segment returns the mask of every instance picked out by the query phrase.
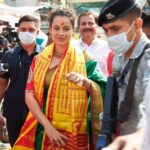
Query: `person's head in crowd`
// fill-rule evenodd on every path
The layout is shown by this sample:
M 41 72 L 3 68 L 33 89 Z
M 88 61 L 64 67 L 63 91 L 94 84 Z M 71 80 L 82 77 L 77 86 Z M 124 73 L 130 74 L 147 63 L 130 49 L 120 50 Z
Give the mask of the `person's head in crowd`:
M 61 8 L 57 9 L 52 12 L 50 17 L 49 18 L 49 27 L 50 25 L 49 33 L 51 33 L 51 36 L 52 40 L 55 44 L 55 49 L 59 48 L 60 46 L 61 48 L 61 49 L 66 47 L 67 48 L 73 35 L 75 27 L 75 18 L 76 20 L 75 11 L 73 9 L 65 8 Z
M 17 33 L 18 31 L 18 36 L 22 45 L 28 45 L 26 46 L 34 45 L 36 41 L 36 36 L 38 35 L 39 31 L 39 19 L 36 18 L 36 17 L 28 15 L 26 15 L 22 17 L 19 20 L 18 24 L 18 28 Z
M 150 40 L 150 9 L 149 11 L 147 10 L 143 10 L 142 14 L 143 24 L 143 31 Z
M 88 45 L 90 45 L 95 38 L 97 33 L 97 17 L 94 13 L 90 12 L 84 12 L 80 14 L 78 18 L 78 25 L 80 33 L 80 35 L 83 41 Z
M 108 40 L 109 47 L 117 53 L 118 53 L 126 54 L 127 58 L 131 54 L 133 50 L 140 38 L 142 34 L 142 26 L 143 22 L 141 18 L 141 12 L 142 12 L 141 8 L 138 4 L 136 0 L 109 0 L 102 9 L 99 16 L 98 21 L 98 25 L 103 27 L 104 30 Z

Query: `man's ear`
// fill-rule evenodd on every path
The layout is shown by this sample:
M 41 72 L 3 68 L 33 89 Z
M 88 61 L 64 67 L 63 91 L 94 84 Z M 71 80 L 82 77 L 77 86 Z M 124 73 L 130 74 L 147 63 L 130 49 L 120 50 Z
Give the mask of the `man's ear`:
M 143 25 L 143 20 L 141 18 L 137 18 L 135 21 L 135 28 L 138 32 L 139 29 L 140 31 Z

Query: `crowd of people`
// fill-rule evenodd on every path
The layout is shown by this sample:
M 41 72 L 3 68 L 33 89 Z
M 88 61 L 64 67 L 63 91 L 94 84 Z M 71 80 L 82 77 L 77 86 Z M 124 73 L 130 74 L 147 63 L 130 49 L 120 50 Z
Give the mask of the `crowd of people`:
M 149 14 L 143 10 L 136 0 L 108 0 L 100 12 L 99 17 L 90 11 L 81 13 L 77 18 L 74 10 L 70 8 L 58 8 L 52 11 L 49 18 L 49 37 L 47 45 L 39 45 L 40 33 L 39 21 L 35 16 L 25 15 L 19 19 L 17 32 L 20 42 L 14 47 L 5 52 L 1 58 L 1 63 L 8 64 L 8 71 L 0 75 L 0 101 L 2 104 L 2 110 L 0 114 L 0 126 L 6 124 L 10 144 L 12 150 L 46 150 L 50 149 L 54 150 L 58 150 L 62 149 L 67 150 L 96 150 L 97 138 L 100 133 L 100 121 L 99 114 L 103 113 L 106 88 L 107 77 L 111 76 L 115 76 L 117 80 L 118 96 L 119 101 L 118 103 L 117 128 L 119 132 L 113 142 L 103 150 L 148 150 L 150 141 L 149 130 L 148 125 L 150 121 L 148 117 L 150 113 L 148 108 L 149 104 L 150 69 Z M 102 27 L 106 36 L 106 40 L 97 37 L 97 27 Z M 72 38 L 76 27 L 76 23 L 79 29 L 80 38 L 76 40 Z M 3 43 L 0 39 L 0 48 L 3 49 Z

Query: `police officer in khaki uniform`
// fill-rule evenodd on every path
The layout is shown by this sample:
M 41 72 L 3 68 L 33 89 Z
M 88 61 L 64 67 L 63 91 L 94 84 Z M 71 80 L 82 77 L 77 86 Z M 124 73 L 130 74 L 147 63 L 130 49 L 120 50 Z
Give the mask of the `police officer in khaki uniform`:
M 142 11 L 137 0 L 109 0 L 102 9 L 98 19 L 98 23 L 105 31 L 107 38 L 109 46 L 115 53 L 112 69 L 113 69 L 113 75 L 117 76 L 118 86 L 119 105 L 118 108 L 118 119 L 120 122 L 120 129 L 121 135 L 127 135 L 137 131 L 141 131 L 144 126 L 145 122 L 145 107 L 143 99 L 148 78 L 150 77 L 150 50 L 149 41 L 145 35 L 142 30 L 142 26 L 143 22 L 141 18 L 141 13 Z M 139 63 L 135 72 L 135 77 L 133 78 L 134 82 L 133 83 L 132 89 L 129 81 L 132 70 L 135 68 L 135 60 L 137 63 L 137 59 Z M 127 93 L 127 88 L 130 84 L 130 89 Z M 127 100 L 127 98 L 131 100 Z

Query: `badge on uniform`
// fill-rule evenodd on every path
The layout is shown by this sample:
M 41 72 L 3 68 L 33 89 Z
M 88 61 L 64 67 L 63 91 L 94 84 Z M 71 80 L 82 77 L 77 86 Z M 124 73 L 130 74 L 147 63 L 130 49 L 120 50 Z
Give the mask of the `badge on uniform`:
M 114 15 L 110 13 L 109 13 L 104 16 L 108 19 L 106 20 L 111 20 L 111 19 L 115 18 L 115 15 Z

